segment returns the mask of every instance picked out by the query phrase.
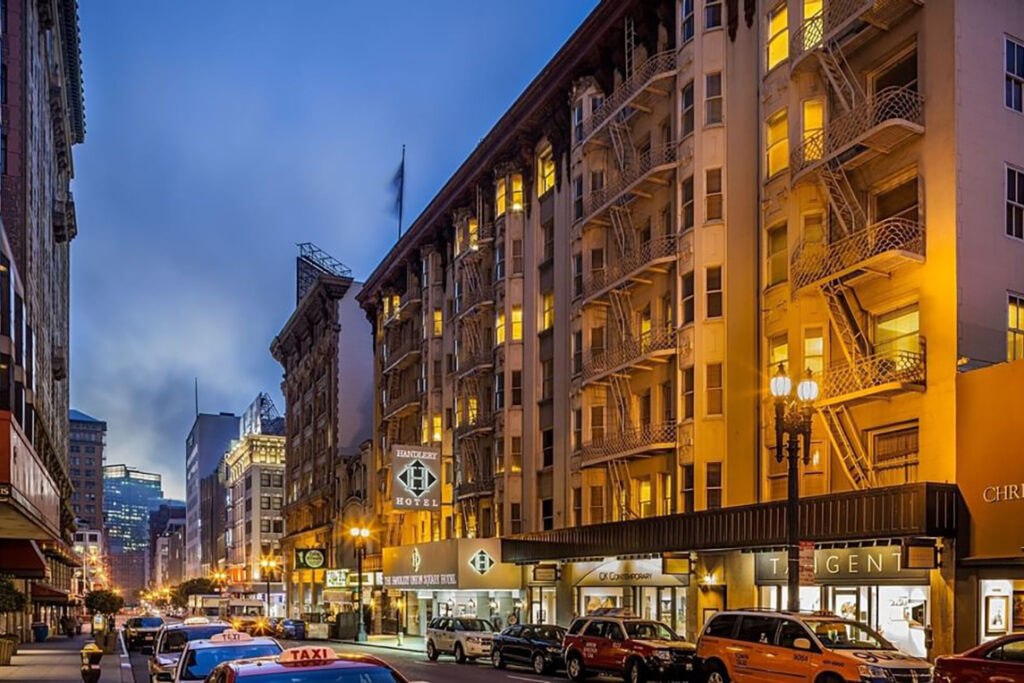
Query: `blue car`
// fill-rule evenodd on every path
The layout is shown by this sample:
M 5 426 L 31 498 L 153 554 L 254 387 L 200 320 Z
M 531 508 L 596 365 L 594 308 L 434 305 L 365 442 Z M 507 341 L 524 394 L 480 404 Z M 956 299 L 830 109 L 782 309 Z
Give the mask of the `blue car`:
M 528 666 L 538 675 L 547 674 L 557 669 L 564 668 L 561 644 L 567 630 L 557 625 L 512 625 L 494 636 L 492 646 L 492 663 L 495 668 L 503 669 L 508 664 L 518 664 Z
M 276 625 L 275 630 L 278 638 L 293 640 L 302 640 L 306 638 L 306 625 L 304 621 L 299 619 L 282 619 Z

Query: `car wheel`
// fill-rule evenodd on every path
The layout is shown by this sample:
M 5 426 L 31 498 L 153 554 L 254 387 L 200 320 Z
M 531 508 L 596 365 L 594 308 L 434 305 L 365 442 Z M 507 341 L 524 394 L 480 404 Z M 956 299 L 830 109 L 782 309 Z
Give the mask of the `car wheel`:
M 586 679 L 586 673 L 582 658 L 579 654 L 574 653 L 569 656 L 566 665 L 566 671 L 569 678 L 574 681 L 582 681 Z
M 494 649 L 492 652 L 492 664 L 494 668 L 499 669 L 503 669 L 506 667 L 506 663 L 502 654 L 499 649 Z
M 730 679 L 728 674 L 720 664 L 716 662 L 712 662 L 707 665 L 707 683 L 729 683 Z
M 430 661 L 436 661 L 438 658 L 438 653 L 434 644 L 432 640 L 428 640 L 426 647 L 426 652 L 427 656 Z
M 633 659 L 628 663 L 624 678 L 625 683 L 645 683 L 647 676 L 643 665 L 638 659 Z
M 462 647 L 461 643 L 456 643 L 454 647 L 453 653 L 455 660 L 458 664 L 464 664 L 467 660 L 467 658 Z
M 538 652 L 533 655 L 532 663 L 534 672 L 539 675 L 544 675 L 548 673 L 549 667 L 547 660 L 543 654 Z

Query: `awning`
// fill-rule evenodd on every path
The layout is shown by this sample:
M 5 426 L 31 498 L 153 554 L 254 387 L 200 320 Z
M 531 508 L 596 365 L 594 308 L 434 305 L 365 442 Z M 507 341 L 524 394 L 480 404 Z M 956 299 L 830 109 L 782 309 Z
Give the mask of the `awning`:
M 40 603 L 68 604 L 69 600 L 69 593 L 59 590 L 43 584 L 33 583 L 31 586 L 31 598 L 33 602 Z
M 41 579 L 46 577 L 47 566 L 45 559 L 34 541 L 17 539 L 2 539 L 0 543 L 0 573 L 23 579 Z

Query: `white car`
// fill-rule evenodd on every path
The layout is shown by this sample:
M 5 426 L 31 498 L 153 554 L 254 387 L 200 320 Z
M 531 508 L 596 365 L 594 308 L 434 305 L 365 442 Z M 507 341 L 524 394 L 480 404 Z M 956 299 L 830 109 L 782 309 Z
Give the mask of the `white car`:
M 437 617 L 428 624 L 426 648 L 428 659 L 436 660 L 440 654 L 451 654 L 459 664 L 479 657 L 490 657 L 494 633 L 491 623 L 484 619 L 473 617 Z
M 275 639 L 267 637 L 255 638 L 247 634 L 229 629 L 208 639 L 189 641 L 178 660 L 172 682 L 177 683 L 188 681 L 204 681 L 213 669 L 223 662 L 279 655 L 284 650 Z

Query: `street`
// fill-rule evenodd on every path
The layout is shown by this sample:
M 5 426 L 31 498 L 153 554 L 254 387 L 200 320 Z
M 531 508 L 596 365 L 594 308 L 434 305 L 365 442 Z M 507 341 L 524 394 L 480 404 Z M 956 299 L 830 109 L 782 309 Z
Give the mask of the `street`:
M 338 652 L 355 652 L 371 654 L 387 662 L 396 668 L 411 681 L 421 681 L 453 683 L 474 683 L 482 680 L 495 681 L 549 681 L 566 680 L 563 671 L 548 677 L 534 675 L 525 668 L 519 669 L 513 667 L 500 671 L 492 668 L 489 660 L 481 660 L 463 665 L 456 664 L 451 658 L 442 656 L 437 662 L 429 662 L 425 653 L 337 643 L 328 643 Z M 147 656 L 134 651 L 131 655 L 132 669 L 135 683 L 148 683 Z M 323 641 L 282 641 L 281 646 L 286 648 L 315 643 L 319 646 Z

